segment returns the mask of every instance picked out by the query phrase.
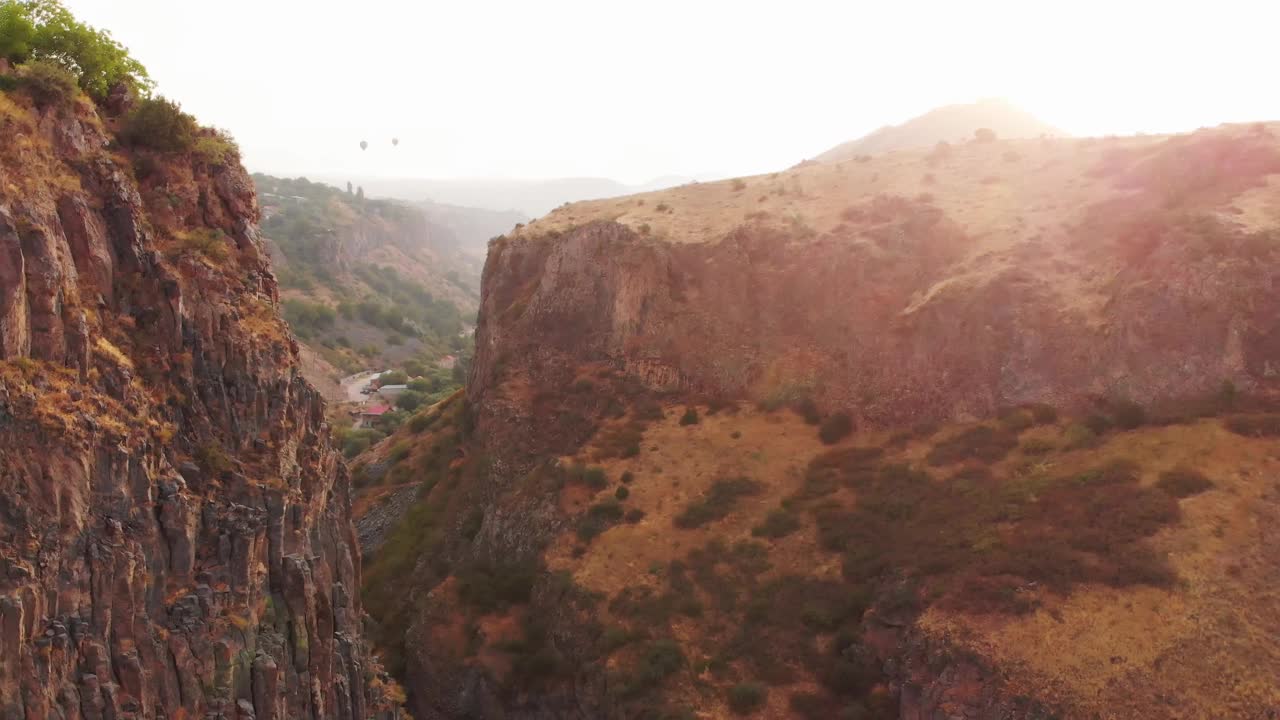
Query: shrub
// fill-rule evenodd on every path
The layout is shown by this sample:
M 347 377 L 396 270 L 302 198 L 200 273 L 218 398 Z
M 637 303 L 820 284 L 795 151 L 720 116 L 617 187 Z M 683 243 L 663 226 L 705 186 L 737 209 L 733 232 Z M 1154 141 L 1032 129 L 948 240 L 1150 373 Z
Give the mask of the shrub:
M 1026 408 L 1032 415 L 1034 422 L 1039 425 L 1056 423 L 1058 416 L 1058 412 L 1053 406 L 1043 403 L 1034 403 L 1027 406 Z
M 695 408 L 691 407 L 688 407 L 680 418 L 679 423 L 682 426 L 687 426 L 697 424 L 700 422 L 699 416 Z
M 198 132 L 198 126 L 194 118 L 182 111 L 180 105 L 161 97 L 142 99 L 135 105 L 126 118 L 120 133 L 121 140 L 129 145 L 161 152 L 188 152 L 193 148 Z
M 589 541 L 623 519 L 624 512 L 620 504 L 616 500 L 610 499 L 591 506 L 580 520 L 577 527 L 577 536 L 584 541 Z
M 778 538 L 784 537 L 796 531 L 801 527 L 801 523 L 795 514 L 784 509 L 775 509 L 768 513 L 763 523 L 754 527 L 752 531 L 753 536 L 759 537 Z
M 950 464 L 969 459 L 975 459 L 990 463 L 1004 458 L 1018 444 L 1017 435 L 984 424 L 970 428 L 936 445 L 927 456 L 928 463 L 935 466 Z
M 996 141 L 997 135 L 992 129 L 983 127 L 984 128 L 979 128 L 974 131 L 974 139 L 978 142 L 984 143 Z
M 395 370 L 381 375 L 378 379 L 379 387 L 393 385 L 406 385 L 408 382 L 408 376 L 403 370 Z
M 629 496 L 630 492 L 628 488 L 623 484 L 616 489 L 615 494 L 616 499 L 620 501 L 626 500 Z
M 1022 453 L 1028 455 L 1043 455 L 1051 452 L 1057 447 L 1054 443 L 1046 439 L 1038 438 L 1031 438 L 1022 443 L 1021 448 Z
M 78 91 L 76 79 L 70 72 L 58 65 L 44 61 L 33 61 L 21 67 L 20 82 L 38 106 L 42 108 L 64 104 L 74 98 Z
M 1067 427 L 1063 432 L 1064 444 L 1064 448 L 1068 450 L 1072 450 L 1095 447 L 1099 443 L 1098 435 L 1093 429 L 1086 424 L 1082 423 L 1075 423 Z
M 232 470 L 234 466 L 232 461 L 220 444 L 210 443 L 196 448 L 194 455 L 194 460 L 204 473 L 216 477 L 220 476 L 224 473 Z
M 227 239 L 221 230 L 205 228 L 200 228 L 180 234 L 177 239 L 177 249 L 181 254 L 199 256 L 204 258 L 215 264 L 220 264 L 226 261 L 229 256 L 229 245 Z
M 730 513 L 740 497 L 758 494 L 763 487 L 757 482 L 744 477 L 717 480 L 704 498 L 689 505 L 674 521 L 677 527 L 688 529 L 702 526 L 710 522 L 722 519 Z
M 738 192 L 745 190 L 747 184 L 741 179 L 734 179 L 731 184 L 732 190 Z
M 1231 432 L 1248 437 L 1275 437 L 1280 436 L 1280 414 L 1256 414 L 1254 415 L 1239 415 L 1228 418 L 1225 424 Z
M 624 521 L 629 524 L 638 524 L 645 516 L 644 511 L 637 508 L 632 508 L 627 511 L 624 517 Z
M 630 471 L 625 471 L 620 475 L 620 480 L 622 483 L 629 484 L 634 481 L 634 474 Z
M 1127 399 L 1114 402 L 1111 408 L 1111 415 L 1117 427 L 1124 430 L 1131 430 L 1146 424 L 1147 416 L 1145 409 L 1140 405 Z
M 458 571 L 458 596 L 464 603 L 484 613 L 490 613 L 505 609 L 511 605 L 528 603 L 540 568 L 532 562 L 498 564 L 478 563 Z
M 685 665 L 685 657 L 678 644 L 675 640 L 663 638 L 652 642 L 645 650 L 631 678 L 624 685 L 623 691 L 625 695 L 633 696 L 658 686 L 664 679 L 680 670 Z
M 1036 423 L 1034 417 L 1030 411 L 1025 409 L 1015 409 L 1004 413 L 999 418 L 1001 426 L 1008 431 L 1015 433 L 1019 433 L 1033 426 Z
M 805 397 L 796 402 L 793 406 L 793 410 L 802 417 L 807 424 L 814 425 L 818 425 L 822 420 L 821 414 L 815 403 L 811 398 Z
M 192 149 L 194 157 L 205 164 L 213 166 L 226 166 L 239 161 L 240 157 L 239 147 L 231 137 L 222 131 L 212 130 L 200 135 L 194 142 Z
M 849 436 L 854 431 L 854 422 L 847 412 L 838 412 L 825 419 L 819 427 L 819 438 L 825 444 L 834 444 Z
M 590 467 L 582 470 L 581 476 L 584 483 L 593 490 L 604 490 L 608 485 L 608 478 L 603 468 L 597 467 Z
M 1161 474 L 1156 485 L 1174 498 L 1186 498 L 1207 491 L 1215 485 L 1211 480 L 1198 470 L 1184 467 L 1178 467 Z
M 730 688 L 727 695 L 729 707 L 735 714 L 744 715 L 753 713 L 761 708 L 766 703 L 767 691 L 762 685 L 755 683 L 740 683 Z

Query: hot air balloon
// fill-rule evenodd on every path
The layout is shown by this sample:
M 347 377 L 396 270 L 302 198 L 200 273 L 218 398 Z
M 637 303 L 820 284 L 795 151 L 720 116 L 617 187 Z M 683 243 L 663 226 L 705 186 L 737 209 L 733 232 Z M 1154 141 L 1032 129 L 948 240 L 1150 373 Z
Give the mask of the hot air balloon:
M 393 146 L 398 146 L 399 142 L 399 138 L 392 138 L 392 142 Z
M 367 149 L 368 145 L 367 141 L 362 141 L 360 142 L 360 146 L 362 150 L 363 151 Z

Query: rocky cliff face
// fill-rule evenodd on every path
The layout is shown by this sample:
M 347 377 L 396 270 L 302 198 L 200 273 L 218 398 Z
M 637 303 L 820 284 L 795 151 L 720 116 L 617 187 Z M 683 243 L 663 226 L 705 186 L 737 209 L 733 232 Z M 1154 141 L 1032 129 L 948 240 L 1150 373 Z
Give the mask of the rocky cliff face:
M 395 716 L 381 674 L 361 633 L 360 565 L 350 520 L 347 470 L 331 446 L 320 399 L 298 372 L 297 347 L 277 314 L 277 291 L 257 230 L 258 211 L 253 186 L 239 165 L 120 147 L 109 119 L 83 98 L 39 108 L 20 93 L 0 94 L 0 533 L 0 715 L 6 718 L 358 718 Z
M 651 198 L 572 206 L 493 244 L 486 269 L 471 395 L 483 423 L 504 448 L 534 454 L 565 437 L 573 418 L 536 416 L 536 405 L 503 390 L 505 378 L 531 378 L 538 393 L 573 381 L 572 369 L 584 362 L 605 362 L 653 389 L 781 403 L 802 396 L 880 426 L 989 417 L 999 408 L 1037 401 L 1078 410 L 1097 400 L 1121 398 L 1159 407 L 1210 391 L 1227 381 L 1246 391 L 1280 378 L 1280 266 L 1277 262 L 1274 173 L 1280 173 L 1280 145 L 1266 128 L 1231 128 L 1131 147 L 1061 141 L 1034 145 L 1044 158 L 1004 153 L 1015 176 L 943 184 L 945 162 L 958 174 L 977 175 L 998 149 L 968 148 L 969 156 L 945 161 L 806 168 L 763 185 L 802 188 L 782 211 L 737 215 L 729 203 L 754 201 L 756 190 L 701 185 Z M 895 192 L 895 177 L 920 172 L 899 182 L 931 191 L 909 196 Z M 859 195 L 856 174 L 870 175 L 874 194 Z M 1019 185 L 997 194 L 983 185 Z M 651 215 L 654 204 L 671 209 Z

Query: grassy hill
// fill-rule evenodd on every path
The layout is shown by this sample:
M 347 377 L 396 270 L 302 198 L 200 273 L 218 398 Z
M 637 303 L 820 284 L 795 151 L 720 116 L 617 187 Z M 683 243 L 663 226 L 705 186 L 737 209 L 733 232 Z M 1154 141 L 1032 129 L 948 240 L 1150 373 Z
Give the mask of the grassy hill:
M 817 156 L 818 162 L 838 162 L 866 155 L 877 155 L 895 151 L 929 148 L 940 142 L 964 142 L 974 137 L 975 132 L 984 128 L 993 132 L 1000 138 L 1038 138 L 1042 136 L 1059 137 L 1065 134 L 1012 104 L 1001 100 L 984 100 L 970 104 L 960 104 L 941 107 L 896 126 L 887 126 L 856 140 L 844 143 Z

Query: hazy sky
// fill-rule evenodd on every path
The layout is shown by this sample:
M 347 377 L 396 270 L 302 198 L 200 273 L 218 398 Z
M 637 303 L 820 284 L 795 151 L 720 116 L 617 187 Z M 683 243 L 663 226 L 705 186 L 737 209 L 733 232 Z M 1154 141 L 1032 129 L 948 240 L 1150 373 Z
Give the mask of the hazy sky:
M 1280 120 L 1280 98 L 1272 73 L 1280 64 L 1276 31 L 1279 12 L 1272 0 L 1189 3 L 1073 0 L 1004 2 L 667 0 L 620 2 L 608 0 L 218 0 L 65 0 L 84 21 L 110 30 L 147 65 L 161 92 L 178 100 L 205 123 L 228 129 L 238 138 L 250 169 L 282 174 L 329 173 L 375 176 L 544 178 L 594 175 L 636 182 L 667 174 L 750 174 L 784 168 L 846 140 L 948 103 L 1002 96 L 1074 135 L 1172 131 L 1229 121 Z

